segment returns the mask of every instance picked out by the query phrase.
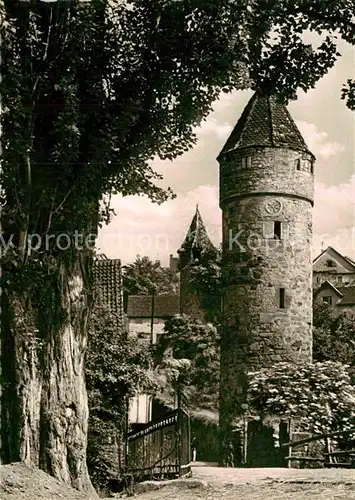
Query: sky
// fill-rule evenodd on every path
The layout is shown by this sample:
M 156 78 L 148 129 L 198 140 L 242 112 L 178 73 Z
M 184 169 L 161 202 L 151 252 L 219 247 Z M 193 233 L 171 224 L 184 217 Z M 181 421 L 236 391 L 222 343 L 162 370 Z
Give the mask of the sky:
M 221 227 L 222 215 L 219 205 L 219 167 L 216 158 L 252 95 L 252 91 L 236 91 L 230 94 L 222 94 L 213 106 L 213 111 L 196 131 L 198 140 L 194 148 L 171 162 L 158 160 L 152 162 L 153 168 L 164 176 L 163 186 L 172 188 L 177 197 L 161 205 L 151 203 L 147 197 L 130 196 L 126 197 L 116 196 L 112 197 L 112 206 L 116 214 L 111 223 L 100 231 L 97 246 L 98 251 L 110 258 L 119 258 L 124 265 L 135 260 L 136 255 L 146 255 L 155 260 L 160 260 L 163 265 L 168 265 L 170 253 L 175 256 L 183 241 L 196 209 L 197 204 L 211 239 L 217 246 L 221 241 Z M 340 42 L 339 49 L 342 56 L 331 71 L 309 92 L 299 92 L 297 101 L 292 101 L 288 108 L 309 148 L 317 158 L 315 166 L 315 203 L 313 211 L 313 259 L 327 246 L 332 246 L 342 254 L 355 258 L 355 112 L 351 112 L 341 98 L 341 88 L 348 78 L 355 78 L 355 48 Z

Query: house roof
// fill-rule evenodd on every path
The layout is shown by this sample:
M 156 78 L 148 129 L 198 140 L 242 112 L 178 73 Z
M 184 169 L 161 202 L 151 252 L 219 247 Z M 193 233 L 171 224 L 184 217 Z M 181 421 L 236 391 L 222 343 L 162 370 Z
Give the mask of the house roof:
M 191 252 L 195 248 L 199 248 L 203 252 L 217 252 L 216 248 L 211 241 L 209 237 L 205 226 L 199 210 L 197 204 L 195 213 L 189 228 L 184 241 L 177 253 L 186 252 Z
M 344 256 L 345 259 L 351 264 L 355 267 L 355 261 L 351 258 L 347 256 Z
M 337 289 L 341 292 L 343 296 L 340 301 L 337 305 L 355 305 L 355 286 L 349 285 L 351 286 L 342 287 L 340 287 Z
M 177 295 L 160 295 L 154 296 L 154 317 L 161 318 L 168 318 L 180 313 L 180 295 L 176 294 Z M 153 299 L 151 295 L 132 295 L 128 297 L 127 316 L 131 318 L 137 317 L 142 318 L 150 318 L 152 314 Z
M 348 257 L 343 256 L 343 255 L 332 247 L 330 246 L 329 246 L 319 254 L 313 261 L 313 266 L 317 264 L 324 256 L 329 255 L 329 258 L 337 258 L 341 265 L 346 267 L 345 268 L 349 271 L 355 273 L 355 262 L 351 259 Z M 317 272 L 317 269 L 313 271 Z
M 355 305 L 355 285 L 336 287 L 330 281 L 326 281 L 315 291 L 315 296 L 317 296 L 321 290 L 328 288 L 332 290 L 339 296 L 339 301 L 335 304 L 340 306 L 351 305 Z
M 280 103 L 276 96 L 266 96 L 257 92 L 250 100 L 233 130 L 220 154 L 221 155 L 234 150 L 249 147 L 267 146 L 268 147 L 279 147 L 302 151 L 312 154 L 309 150 L 300 132 L 285 105 Z
M 118 259 L 109 259 L 105 258 L 94 261 L 93 268 L 93 276 L 95 291 L 101 303 L 107 305 L 110 310 L 119 316 L 123 322 L 123 299 L 122 290 L 123 292 L 122 278 L 121 261 Z
M 343 296 L 342 292 L 340 291 L 340 287 L 337 287 L 334 285 L 329 281 L 324 281 L 321 286 L 315 291 L 315 295 L 319 295 L 318 294 L 320 291 L 325 289 L 328 288 L 332 289 L 335 293 L 341 297 Z

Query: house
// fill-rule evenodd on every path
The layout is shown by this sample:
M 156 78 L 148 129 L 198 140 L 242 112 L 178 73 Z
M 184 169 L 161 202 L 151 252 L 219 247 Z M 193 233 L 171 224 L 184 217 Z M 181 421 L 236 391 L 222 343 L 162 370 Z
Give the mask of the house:
M 175 315 L 180 313 L 180 295 L 159 295 L 155 296 L 149 295 L 135 295 L 128 297 L 127 313 L 129 329 L 130 334 L 135 335 L 138 339 L 151 344 L 156 344 L 159 336 L 163 333 L 165 321 Z
M 355 285 L 341 286 L 337 286 L 333 285 L 330 281 L 325 281 L 320 287 L 316 289 L 314 296 L 314 300 L 319 303 L 320 302 L 327 303 L 332 307 L 338 310 L 355 310 Z
M 162 295 L 158 296 L 146 295 L 135 296 L 128 296 L 127 313 L 129 333 L 148 345 L 156 344 L 159 337 L 163 332 L 166 319 L 180 313 L 180 295 Z M 136 430 L 143 426 L 152 420 L 152 409 L 153 397 L 148 394 L 138 393 L 130 402 L 128 420 L 133 429 Z
M 342 255 L 332 247 L 328 245 L 328 248 L 321 252 L 321 254 L 316 257 L 313 262 L 313 289 L 320 287 L 323 283 L 328 282 L 335 286 L 337 288 L 354 284 L 355 286 L 355 261 L 348 257 Z

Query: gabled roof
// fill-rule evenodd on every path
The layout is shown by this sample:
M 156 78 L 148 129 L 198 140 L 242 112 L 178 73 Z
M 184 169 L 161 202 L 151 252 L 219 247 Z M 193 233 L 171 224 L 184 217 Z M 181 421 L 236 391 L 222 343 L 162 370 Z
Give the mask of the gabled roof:
M 347 256 L 344 256 L 345 259 L 351 264 L 355 267 L 355 260 L 354 260 L 351 258 Z
M 355 307 L 355 286 L 351 285 L 349 286 L 343 287 L 339 287 L 339 291 L 341 292 L 343 296 L 340 301 L 337 305 L 354 305 Z
M 94 261 L 93 268 L 94 289 L 101 303 L 105 305 L 123 321 L 123 297 L 122 293 L 123 287 L 122 281 L 121 262 L 119 259 L 106 259 L 108 258 Z
M 180 295 L 158 295 L 154 297 L 154 317 L 159 318 L 168 318 L 180 313 Z M 153 299 L 151 295 L 132 295 L 128 297 L 127 316 L 130 318 L 150 318 L 152 314 Z
M 332 253 L 338 258 L 340 262 L 343 262 L 349 269 L 349 265 L 351 266 L 350 267 L 349 271 L 355 273 L 355 262 L 351 259 L 348 257 L 343 256 L 343 255 L 332 247 L 330 246 L 329 246 L 319 254 L 313 261 L 313 266 L 319 262 L 326 254 L 329 254 L 330 258 Z
M 339 297 L 342 297 L 343 295 L 339 288 L 334 285 L 329 281 L 324 281 L 321 286 L 315 291 L 315 295 L 318 295 L 318 293 L 326 288 L 329 288 L 333 290 Z
M 333 285 L 330 281 L 326 281 L 315 291 L 315 296 L 317 296 L 321 290 L 328 289 L 326 288 L 333 290 L 339 297 L 339 301 L 335 304 L 338 306 L 355 306 L 355 285 L 345 286 L 338 287 Z
M 285 105 L 280 103 L 276 96 L 266 96 L 257 92 L 251 99 L 244 110 L 220 154 L 221 155 L 234 150 L 243 148 L 263 146 L 272 147 L 285 148 L 307 152 L 311 154 L 300 132 Z
M 200 249 L 202 253 L 217 252 L 217 250 L 214 246 L 209 237 L 197 205 L 195 214 L 193 218 L 183 243 L 177 253 L 186 252 L 191 252 L 195 248 Z

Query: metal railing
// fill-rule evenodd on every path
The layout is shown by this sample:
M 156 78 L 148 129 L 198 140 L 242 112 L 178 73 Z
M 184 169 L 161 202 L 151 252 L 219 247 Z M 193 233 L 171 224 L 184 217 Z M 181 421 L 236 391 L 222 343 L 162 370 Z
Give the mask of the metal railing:
M 303 439 L 282 444 L 281 447 L 288 447 L 288 455 L 286 458 L 288 463 L 288 467 L 291 467 L 292 461 L 309 462 L 322 462 L 324 467 L 355 468 L 355 449 L 331 451 L 331 443 L 330 438 L 355 434 L 355 427 L 349 429 L 316 435 Z M 293 447 L 321 440 L 324 440 L 325 450 L 321 457 L 317 457 L 297 455 L 293 454 Z M 345 462 L 338 462 L 337 457 L 345 458 L 349 459 Z
M 177 409 L 167 414 L 163 417 L 153 421 L 145 428 L 137 432 L 129 433 L 127 437 L 127 459 L 126 468 L 127 472 L 135 475 L 138 480 L 142 480 L 147 478 L 180 477 L 187 474 L 191 471 L 190 421 L 187 413 L 181 409 Z

